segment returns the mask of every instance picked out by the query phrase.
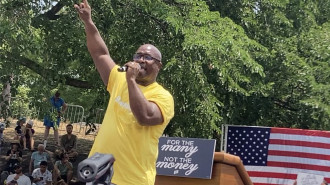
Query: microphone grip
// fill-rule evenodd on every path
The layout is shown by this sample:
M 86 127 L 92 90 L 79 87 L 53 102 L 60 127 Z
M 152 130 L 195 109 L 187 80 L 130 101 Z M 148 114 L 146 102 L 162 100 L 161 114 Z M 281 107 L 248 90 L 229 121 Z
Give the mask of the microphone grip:
M 128 67 L 127 66 L 124 66 L 120 67 L 117 69 L 119 73 L 120 72 L 126 72 Z

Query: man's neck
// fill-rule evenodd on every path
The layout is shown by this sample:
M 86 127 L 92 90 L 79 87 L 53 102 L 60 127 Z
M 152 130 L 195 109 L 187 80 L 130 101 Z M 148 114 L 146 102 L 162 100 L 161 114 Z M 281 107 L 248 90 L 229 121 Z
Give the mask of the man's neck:
M 155 82 L 155 80 L 152 81 L 148 81 L 136 80 L 136 83 L 142 86 L 146 86 L 145 87 Z

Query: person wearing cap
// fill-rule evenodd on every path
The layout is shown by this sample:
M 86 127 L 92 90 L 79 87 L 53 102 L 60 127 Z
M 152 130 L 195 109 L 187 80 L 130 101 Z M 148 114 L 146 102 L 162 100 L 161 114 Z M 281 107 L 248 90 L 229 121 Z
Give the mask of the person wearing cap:
M 29 147 L 32 152 L 34 149 L 34 140 L 33 136 L 35 132 L 36 131 L 32 128 L 33 126 L 33 120 L 29 120 L 26 125 L 25 128 L 25 140 L 24 138 L 23 143 L 24 149 L 22 150 L 27 150 L 27 146 Z
M 32 172 L 33 182 L 37 185 L 43 185 L 48 184 L 46 185 L 51 185 L 52 181 L 52 173 L 47 169 L 48 165 L 47 161 L 42 161 L 39 168 L 34 169 L 33 174 Z
M 62 115 L 63 115 L 67 108 L 67 106 L 64 100 L 60 97 L 60 93 L 57 91 L 54 96 L 50 98 L 50 102 L 53 107 L 57 113 L 57 120 L 55 124 L 54 121 L 50 119 L 51 115 L 45 116 L 44 121 L 45 128 L 44 137 L 44 144 L 45 148 L 46 148 L 48 136 L 49 136 L 49 131 L 51 127 L 52 127 L 54 131 L 54 135 L 56 142 L 57 146 L 60 146 L 59 136 L 58 129 L 60 124 L 61 116 Z
M 29 177 L 28 177 L 22 173 L 22 167 L 20 165 L 16 165 L 14 168 L 15 170 L 15 174 L 12 174 L 7 177 L 6 181 L 6 185 L 31 185 L 31 181 Z
M 172 95 L 163 87 L 157 83 L 156 79 L 162 67 L 162 56 L 158 48 L 151 44 L 143 44 L 138 48 L 133 56 L 133 60 L 126 63 L 123 67 L 119 67 L 113 60 L 110 55 L 107 47 L 91 17 L 91 7 L 86 0 L 82 2 L 74 5 L 84 25 L 86 36 L 88 50 L 100 75 L 102 80 L 111 96 L 108 105 L 103 122 L 89 154 L 90 157 L 95 153 L 112 154 L 116 160 L 114 164 L 114 175 L 111 181 L 115 184 L 124 185 L 154 185 L 156 173 L 156 162 L 158 155 L 158 145 L 159 139 L 167 125 L 174 115 L 174 101 Z

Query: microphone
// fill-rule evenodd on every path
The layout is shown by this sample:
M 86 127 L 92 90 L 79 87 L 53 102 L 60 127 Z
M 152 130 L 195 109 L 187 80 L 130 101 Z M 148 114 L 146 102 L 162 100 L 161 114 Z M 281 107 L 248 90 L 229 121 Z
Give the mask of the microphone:
M 120 67 L 117 69 L 119 73 L 120 72 L 126 72 L 128 67 L 127 66 L 124 66 Z

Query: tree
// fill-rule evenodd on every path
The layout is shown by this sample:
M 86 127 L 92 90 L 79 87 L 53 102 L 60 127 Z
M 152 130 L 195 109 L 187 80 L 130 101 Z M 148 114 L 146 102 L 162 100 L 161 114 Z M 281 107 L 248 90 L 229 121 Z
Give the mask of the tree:
M 6 78 L 3 77 L 1 80 L 3 81 L 2 92 L 0 98 L 0 114 L 3 119 L 3 120 L 6 124 L 8 127 L 9 121 L 8 123 L 8 118 L 10 114 L 10 107 L 9 107 L 11 100 L 11 88 L 12 76 L 10 76 Z
M 286 1 L 225 1 L 215 1 L 209 0 L 208 3 L 213 11 L 219 11 L 221 16 L 230 18 L 237 24 L 243 27 L 248 36 L 264 46 L 268 49 L 270 58 L 261 64 L 266 75 L 265 82 L 273 85 L 267 96 L 255 99 L 253 96 L 254 104 L 259 111 L 256 122 L 251 122 L 254 124 L 315 129 L 329 129 L 329 98 L 328 88 L 329 76 L 324 74 L 329 74 L 329 58 L 327 53 L 330 51 L 328 34 L 329 32 L 329 13 L 330 8 L 329 1 L 302 1 L 298 0 Z

